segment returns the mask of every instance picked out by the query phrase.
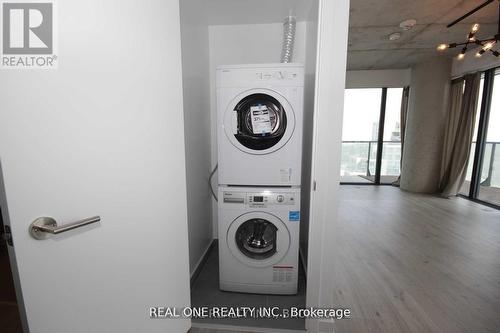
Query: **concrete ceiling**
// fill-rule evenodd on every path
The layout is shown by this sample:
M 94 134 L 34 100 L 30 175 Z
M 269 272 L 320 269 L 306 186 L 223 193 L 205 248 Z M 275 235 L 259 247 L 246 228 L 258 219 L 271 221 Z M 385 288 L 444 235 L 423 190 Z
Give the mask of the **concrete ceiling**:
M 439 43 L 463 42 L 473 23 L 481 23 L 479 38 L 491 37 L 497 32 L 498 3 L 494 2 L 463 21 L 450 28 L 445 26 L 486 0 L 351 0 L 349 37 L 348 70 L 377 69 L 391 69 L 406 68 L 435 56 L 454 57 L 460 52 L 456 49 L 437 54 L 436 47 Z M 417 19 L 417 24 L 411 31 L 403 31 L 399 28 L 399 24 L 406 19 Z M 389 41 L 388 36 L 395 32 L 400 32 L 403 36 L 397 41 Z

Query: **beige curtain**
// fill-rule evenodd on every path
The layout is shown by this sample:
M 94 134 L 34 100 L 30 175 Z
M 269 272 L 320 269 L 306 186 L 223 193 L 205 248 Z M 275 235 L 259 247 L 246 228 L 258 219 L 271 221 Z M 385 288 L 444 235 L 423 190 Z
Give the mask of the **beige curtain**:
M 402 101 L 401 101 L 400 124 L 400 136 L 401 146 L 400 167 L 400 171 L 402 168 L 403 155 L 404 147 L 404 143 L 406 123 L 407 116 L 409 103 L 409 87 L 405 87 L 403 90 Z M 401 175 L 401 171 L 399 176 L 397 180 L 392 183 L 392 185 L 396 186 L 400 186 Z
M 467 75 L 461 80 L 452 83 L 450 98 L 451 96 L 447 117 L 441 169 L 440 186 L 443 196 L 448 197 L 457 195 L 465 179 L 470 151 L 473 138 L 480 84 L 481 73 L 477 73 Z

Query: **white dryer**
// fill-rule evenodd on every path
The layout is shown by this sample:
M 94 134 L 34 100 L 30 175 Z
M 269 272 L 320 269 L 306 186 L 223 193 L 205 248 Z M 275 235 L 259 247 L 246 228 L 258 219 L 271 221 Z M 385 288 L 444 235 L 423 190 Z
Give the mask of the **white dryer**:
M 220 290 L 250 293 L 281 294 L 297 294 L 300 211 L 300 189 L 296 188 L 221 187 L 219 189 L 219 224 L 218 228 L 219 250 Z
M 217 88 L 218 148 L 219 184 L 228 185 L 300 186 L 301 182 L 301 171 L 303 115 L 304 73 L 303 65 L 289 63 L 287 64 L 270 64 L 221 66 L 217 68 L 216 82 Z

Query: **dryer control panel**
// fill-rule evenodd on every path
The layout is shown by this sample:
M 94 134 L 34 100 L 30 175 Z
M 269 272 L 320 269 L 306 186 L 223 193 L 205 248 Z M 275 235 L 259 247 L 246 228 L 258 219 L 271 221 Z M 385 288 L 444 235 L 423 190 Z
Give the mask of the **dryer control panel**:
M 300 87 L 304 87 L 304 69 L 302 65 L 296 64 L 277 64 L 275 65 L 258 67 L 240 66 L 222 66 L 217 69 L 216 74 L 216 84 L 217 88 L 223 88 L 225 87 L 233 89 L 239 87 L 253 88 L 258 87 Z
M 276 70 L 272 71 L 266 70 L 268 71 L 258 71 L 255 73 L 255 77 L 257 80 L 261 80 L 266 81 L 274 79 L 275 80 L 295 80 L 299 75 L 296 71 L 284 70 Z
M 293 205 L 297 204 L 298 199 L 294 193 L 286 193 L 280 192 L 278 193 L 266 191 L 258 192 L 249 192 L 245 193 L 239 192 L 233 192 L 225 191 L 223 194 L 223 203 L 245 204 L 251 207 L 265 207 L 275 205 Z

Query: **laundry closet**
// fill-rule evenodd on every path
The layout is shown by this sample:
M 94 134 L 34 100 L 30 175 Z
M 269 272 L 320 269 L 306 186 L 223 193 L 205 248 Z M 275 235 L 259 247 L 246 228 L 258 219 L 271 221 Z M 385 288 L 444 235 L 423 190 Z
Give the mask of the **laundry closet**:
M 224 0 L 213 1 L 185 0 L 180 2 L 187 193 L 192 306 L 251 306 L 306 307 L 306 276 L 308 241 L 312 134 L 317 46 L 318 0 L 274 1 Z M 193 319 L 193 327 L 236 326 L 246 327 L 304 329 L 305 319 L 281 319 L 246 318 L 221 320 Z

